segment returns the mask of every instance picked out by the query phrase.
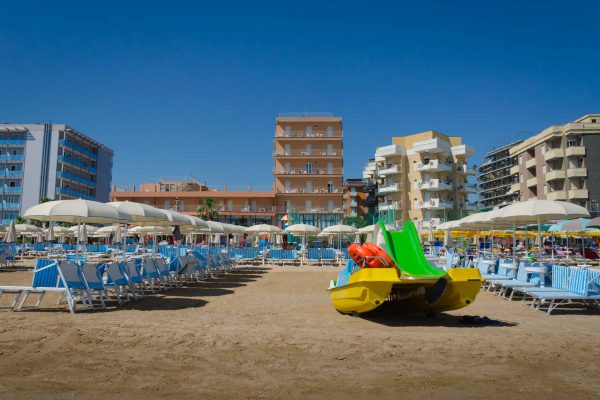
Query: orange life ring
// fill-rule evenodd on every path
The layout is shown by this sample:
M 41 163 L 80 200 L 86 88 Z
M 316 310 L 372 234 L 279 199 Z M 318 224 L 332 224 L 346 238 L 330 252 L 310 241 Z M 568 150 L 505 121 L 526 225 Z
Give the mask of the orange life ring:
M 370 258 L 366 260 L 366 262 L 370 268 L 384 268 L 388 266 L 393 266 L 394 262 L 387 252 L 386 252 L 381 248 L 373 243 L 369 242 L 365 242 L 362 247 L 366 249 L 373 254 L 376 258 Z M 382 260 L 381 259 L 385 260 L 385 264 Z
M 361 267 L 365 267 L 366 266 L 365 262 L 365 258 L 373 256 L 372 252 L 358 244 L 353 244 L 348 247 L 348 252 L 350 256 L 355 263 Z

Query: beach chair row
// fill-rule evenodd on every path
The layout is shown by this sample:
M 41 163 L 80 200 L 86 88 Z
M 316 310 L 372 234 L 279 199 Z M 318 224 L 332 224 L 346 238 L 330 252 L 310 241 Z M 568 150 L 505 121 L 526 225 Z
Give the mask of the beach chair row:
M 571 267 L 553 264 L 541 265 L 522 261 L 516 264 L 511 260 L 500 260 L 495 263 L 484 260 L 480 260 L 476 263 L 484 280 L 483 288 L 507 300 L 520 300 L 522 304 L 539 311 L 544 311 L 549 315 L 560 306 L 577 304 L 596 307 L 600 306 L 600 270 L 583 267 Z
M 0 297 L 6 294 L 15 295 L 11 306 L 14 311 L 22 310 L 30 296 L 37 296 L 35 303 L 26 308 L 38 308 L 47 293 L 58 293 L 58 304 L 66 304 L 70 312 L 100 308 L 105 308 L 108 300 L 116 301 L 119 305 L 143 297 L 148 293 L 156 293 L 194 281 L 206 279 L 232 270 L 236 263 L 225 254 L 204 256 L 198 253 L 191 252 L 186 255 L 169 260 L 162 257 L 153 257 L 119 262 L 93 263 L 84 262 L 79 264 L 71 261 L 60 261 L 40 258 L 36 260 L 31 286 L 0 286 Z

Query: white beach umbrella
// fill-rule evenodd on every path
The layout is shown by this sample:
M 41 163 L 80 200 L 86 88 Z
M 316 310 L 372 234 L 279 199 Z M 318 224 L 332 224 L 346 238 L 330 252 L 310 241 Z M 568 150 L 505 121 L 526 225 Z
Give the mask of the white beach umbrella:
M 195 216 L 185 215 L 189 220 L 191 226 L 195 232 L 210 232 L 210 227 L 207 221 L 205 221 L 202 219 Z
M 317 227 L 312 225 L 306 224 L 295 224 L 289 226 L 285 228 L 285 232 L 300 236 L 305 235 L 318 234 L 321 230 Z
M 522 224 L 535 223 L 538 227 L 539 254 L 540 260 L 542 255 L 541 234 L 541 224 L 549 221 L 565 219 L 586 218 L 590 217 L 589 212 L 584 208 L 568 202 L 535 199 L 513 204 L 498 210 L 497 214 L 493 221 L 499 221 L 512 222 L 514 230 L 517 224 Z M 515 250 L 516 244 L 513 236 L 513 252 L 516 260 L 516 252 Z
M 282 229 L 276 226 L 265 224 L 260 224 L 249 227 L 246 232 L 247 233 L 252 235 L 271 234 L 282 233 Z
M 36 226 L 29 224 L 17 224 L 13 226 L 15 230 L 18 235 L 33 235 L 42 234 L 43 230 L 40 228 Z M 9 226 L 9 230 L 10 232 L 10 228 Z M 12 226 L 12 221 L 11 224 Z
M 359 231 L 358 230 L 358 229 L 352 226 L 348 225 L 338 224 L 339 225 L 334 225 L 324 228 L 322 231 L 323 234 L 336 235 L 341 235 L 354 234 Z
M 188 216 L 171 210 L 160 209 L 160 211 L 164 213 L 166 217 L 166 219 L 162 221 L 156 223 L 156 225 L 163 226 L 193 226 Z
M 31 207 L 23 213 L 25 218 L 43 221 L 51 221 L 75 223 L 79 225 L 83 223 L 110 223 L 129 222 L 130 218 L 129 214 L 119 211 L 113 207 L 99 202 L 80 199 L 75 200 L 60 200 L 43 203 Z M 77 239 L 76 260 L 78 260 L 79 246 L 82 234 L 78 234 Z M 87 235 L 87 230 L 84 231 Z
M 220 223 L 215 221 L 206 221 L 209 227 L 210 231 L 210 233 L 214 234 L 218 234 L 226 232 L 225 231 L 223 224 Z
M 110 202 L 106 204 L 122 212 L 129 214 L 131 222 L 137 225 L 154 225 L 160 222 L 168 221 L 168 219 L 164 212 L 164 211 L 146 204 L 127 201 L 122 201 L 120 202 Z
M 139 235 L 156 233 L 162 235 L 170 235 L 172 234 L 172 230 L 168 227 L 162 226 L 137 226 L 132 228 L 127 232 L 130 233 L 137 234 Z
M 4 241 L 8 243 L 12 243 L 16 242 L 17 238 L 16 226 L 14 221 L 13 219 L 8 227 L 6 235 L 4 239 Z
M 359 229 L 358 230 L 357 232 L 360 234 L 364 234 L 373 233 L 377 224 L 372 224 Z M 397 230 L 397 228 L 391 225 L 385 224 L 386 230 L 389 231 L 393 231 Z

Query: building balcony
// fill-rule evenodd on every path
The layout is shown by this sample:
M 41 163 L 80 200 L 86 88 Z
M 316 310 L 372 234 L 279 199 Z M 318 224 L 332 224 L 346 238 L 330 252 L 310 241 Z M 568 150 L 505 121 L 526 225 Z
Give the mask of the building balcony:
M 397 145 L 387 145 L 389 146 L 384 146 L 376 148 L 375 157 L 377 158 L 379 157 L 384 159 L 388 157 L 399 156 L 406 155 L 406 151 L 401 146 Z
M 302 139 L 300 140 L 307 139 L 342 139 L 342 131 L 334 131 L 330 133 L 326 131 L 318 131 L 314 130 L 311 132 L 303 131 L 299 131 L 277 132 L 275 138 L 276 139 Z
M 74 175 L 70 173 L 61 171 L 57 171 L 57 177 L 63 179 L 70 180 L 88 187 L 94 188 L 96 187 L 96 183 L 90 180 Z
M 478 206 L 477 202 L 467 202 L 458 206 L 461 208 L 470 211 L 476 211 Z
M 427 201 L 417 200 L 414 204 L 414 209 L 449 209 L 453 208 L 453 201 L 447 200 L 441 200 L 437 198 L 434 198 Z
M 546 198 L 547 200 L 560 201 L 564 201 L 568 199 L 564 190 L 559 190 L 557 191 L 550 192 L 546 194 Z
M 569 190 L 568 191 L 568 199 L 587 199 L 589 195 L 588 190 L 584 189 L 571 189 Z
M 18 194 L 22 193 L 22 187 L 12 187 L 6 186 L 0 189 L 0 193 L 5 194 Z
M 382 176 L 382 177 L 390 175 L 397 174 L 401 173 L 401 167 L 400 169 L 398 165 L 393 165 L 393 166 L 380 169 L 379 168 L 378 175 L 378 176 Z
M 558 180 L 565 179 L 566 174 L 565 171 L 561 170 L 553 170 L 555 171 L 548 172 L 545 174 L 545 178 L 547 182 Z
M 511 189 L 510 189 L 512 193 L 519 192 L 521 189 L 521 184 L 519 183 L 514 183 L 511 185 Z
M 357 207 L 358 205 L 359 204 L 355 201 L 351 201 L 350 203 L 350 207 Z
M 582 168 L 568 168 L 566 172 L 566 175 L 570 178 L 582 177 L 586 177 L 587 175 L 587 168 L 586 168 L 580 167 Z
M 24 162 L 25 160 L 25 156 L 23 155 L 0 155 L 0 162 L 8 162 L 12 163 L 17 162 Z
M 452 171 L 452 165 L 448 163 L 442 162 L 438 160 L 431 160 L 427 163 L 416 163 L 416 171 L 425 172 L 448 172 Z
M 4 148 L 5 147 L 22 147 L 26 145 L 26 140 L 22 139 L 23 140 L 18 139 L 14 139 L 10 140 L 8 139 L 6 140 L 0 140 L 0 147 Z
M 2 203 L 0 207 L 5 211 L 16 211 L 20 210 L 21 206 L 19 203 Z
M 334 214 L 341 214 L 344 212 L 343 211 L 341 207 L 335 207 L 331 209 L 325 208 L 313 208 L 295 207 L 291 207 L 285 212 L 290 213 L 294 213 L 317 214 L 323 214 L 327 213 Z
M 89 200 L 94 200 L 96 199 L 92 196 L 66 188 L 57 187 L 56 189 L 56 193 L 60 195 L 65 195 L 74 199 L 78 199 L 79 198 Z
M 432 218 L 428 221 L 421 221 L 420 226 L 421 229 L 432 229 L 436 227 L 441 224 L 442 220 L 441 218 Z
M 475 168 L 469 166 L 465 164 L 466 165 L 458 165 L 456 169 L 458 173 L 460 173 L 464 174 L 468 176 L 473 176 L 477 173 L 476 172 Z
M 448 182 L 442 181 L 439 179 L 432 179 L 427 181 L 420 181 L 414 182 L 414 188 L 418 190 L 440 191 L 443 190 L 452 190 L 452 182 L 450 181 Z
M 436 138 L 415 142 L 413 145 L 412 150 L 417 153 L 451 153 L 451 147 L 449 142 Z
M 567 147 L 565 150 L 565 154 L 567 157 L 578 156 L 578 157 L 585 156 L 586 152 L 586 148 L 583 146 L 575 146 L 573 147 Z
M 525 163 L 525 167 L 528 169 L 535 168 L 537 163 L 536 158 L 532 158 L 532 159 L 526 161 Z
M 86 171 L 88 171 L 95 174 L 96 173 L 96 169 L 95 168 L 80 161 L 67 156 L 60 155 L 57 157 L 58 161 L 77 167 Z
M 473 194 L 477 192 L 477 188 L 475 184 L 463 184 L 465 185 L 460 185 L 458 188 L 458 190 L 463 192 L 466 193 L 473 193 Z
M 0 177 L 15 178 L 22 178 L 23 176 L 23 171 L 9 171 L 3 170 L 5 171 L 0 170 Z
M 318 175 L 316 176 L 342 175 L 342 168 L 334 168 L 332 169 L 314 169 L 310 170 L 300 169 L 292 169 L 287 171 L 283 169 L 274 169 L 273 172 L 275 175 L 296 176 L 313 176 Z
M 527 187 L 533 187 L 537 185 L 537 177 L 533 177 L 529 179 L 527 179 L 526 183 Z
M 565 152 L 564 148 L 553 148 L 555 149 L 547 150 L 544 154 L 544 159 L 545 161 L 562 158 L 565 156 Z
M 357 217 L 358 215 L 356 211 L 355 210 L 351 210 L 353 211 L 350 211 L 347 215 L 352 218 L 353 217 Z
M 61 145 L 73 151 L 86 156 L 92 159 L 97 160 L 98 156 L 92 152 L 80 146 L 69 140 L 63 139 L 58 141 L 59 145 Z
M 381 194 L 399 192 L 401 191 L 401 185 L 396 183 L 395 184 L 381 185 L 380 185 L 378 189 L 378 193 Z
M 472 146 L 464 145 L 465 144 L 451 147 L 451 151 L 454 156 L 457 157 L 465 157 L 463 158 L 473 157 L 474 153 L 474 150 Z
M 391 202 L 387 203 L 380 203 L 378 206 L 379 211 L 399 210 L 401 209 L 401 205 L 400 202 Z
M 356 197 L 358 193 L 355 191 L 351 191 L 349 192 L 348 192 L 351 198 L 352 197 Z
M 313 188 L 312 191 L 309 191 L 305 188 L 291 188 L 286 190 L 277 190 L 277 194 L 301 195 L 338 195 L 343 193 L 342 189 L 335 188 L 329 191 L 327 188 Z
M 283 151 L 281 152 L 277 151 L 273 152 L 273 158 L 278 159 L 291 159 L 298 158 L 302 159 L 307 158 L 342 158 L 343 154 L 342 150 L 329 151 L 326 149 L 314 149 L 309 151 L 305 149 L 301 150 L 291 150 L 288 152 Z
M 519 166 L 517 165 L 515 165 L 510 168 L 510 174 L 513 175 L 518 174 L 519 172 Z

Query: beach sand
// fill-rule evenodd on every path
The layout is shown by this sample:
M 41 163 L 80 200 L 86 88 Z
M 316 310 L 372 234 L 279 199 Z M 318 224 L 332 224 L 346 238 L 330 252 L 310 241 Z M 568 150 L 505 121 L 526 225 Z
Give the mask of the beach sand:
M 339 399 L 395 398 L 438 399 L 471 398 L 583 399 L 600 398 L 600 313 L 596 311 L 565 312 L 550 316 L 522 307 L 518 301 L 510 303 L 487 293 L 481 293 L 473 306 L 431 318 L 420 315 L 403 315 L 389 309 L 361 318 L 341 315 L 333 309 L 325 289 L 329 280 L 337 275 L 337 268 L 265 266 L 254 270 L 244 268 L 216 279 L 145 298 L 129 305 L 107 311 L 81 313 L 74 315 L 56 310 L 50 299 L 43 303 L 52 310 L 15 312 L 6 308 L 0 309 L 0 399 L 127 398 L 218 399 L 237 398 L 260 399 L 264 398 Z M 0 284 L 28 284 L 31 280 L 31 269 L 19 268 L 10 272 L 0 272 Z M 485 316 L 502 321 L 500 326 L 471 327 L 460 324 L 457 319 L 464 314 Z M 3 298 L 0 305 L 9 306 L 9 299 Z

